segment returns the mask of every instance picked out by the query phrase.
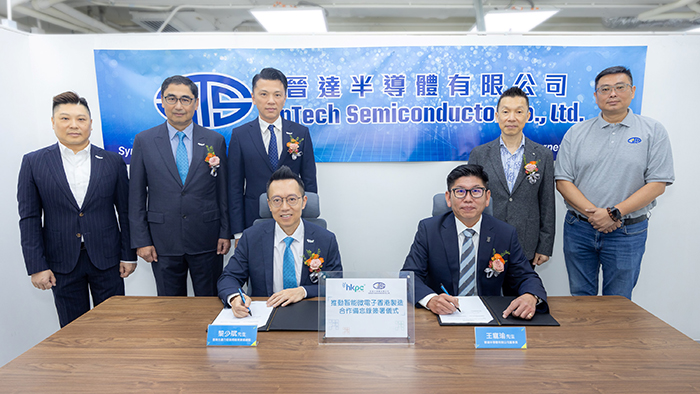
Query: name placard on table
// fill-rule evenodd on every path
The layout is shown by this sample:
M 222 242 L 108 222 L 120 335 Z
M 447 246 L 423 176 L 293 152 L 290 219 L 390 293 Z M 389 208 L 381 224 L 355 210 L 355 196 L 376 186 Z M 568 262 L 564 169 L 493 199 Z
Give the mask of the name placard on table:
M 475 346 L 477 349 L 482 348 L 491 348 L 526 349 L 527 345 L 526 331 L 525 327 L 484 326 L 486 327 L 475 327 Z
M 207 341 L 207 346 L 257 346 L 257 325 L 216 325 L 212 324 L 208 326 Z

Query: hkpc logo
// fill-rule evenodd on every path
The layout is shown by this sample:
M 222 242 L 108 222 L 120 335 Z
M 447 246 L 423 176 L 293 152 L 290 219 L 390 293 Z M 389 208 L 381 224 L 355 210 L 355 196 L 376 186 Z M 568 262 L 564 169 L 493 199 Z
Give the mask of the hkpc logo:
M 364 285 L 354 285 L 350 283 L 344 282 L 342 284 L 346 291 L 360 292 L 364 292 Z
M 247 86 L 237 79 L 228 75 L 215 73 L 193 73 L 185 76 L 191 79 L 197 86 L 199 90 L 199 105 L 194 115 L 194 122 L 203 127 L 215 129 L 230 126 L 245 118 L 251 111 L 253 106 L 251 93 Z M 161 115 L 167 118 L 163 107 L 160 87 L 154 97 L 154 105 Z

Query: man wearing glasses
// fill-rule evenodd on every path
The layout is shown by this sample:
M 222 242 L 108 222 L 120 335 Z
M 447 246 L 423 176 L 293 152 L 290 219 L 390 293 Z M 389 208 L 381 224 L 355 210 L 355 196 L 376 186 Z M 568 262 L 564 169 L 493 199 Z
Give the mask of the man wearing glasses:
M 159 296 L 187 296 L 187 273 L 189 269 L 195 296 L 215 296 L 217 280 L 223 269 L 223 256 L 230 249 L 230 236 L 227 203 L 226 144 L 223 136 L 193 123 L 193 116 L 199 104 L 197 86 L 188 78 L 180 76 L 166 78 L 161 87 L 162 104 L 167 118 L 166 122 L 136 135 L 133 146 L 129 200 L 129 219 L 131 227 L 131 246 L 137 249 L 137 254 L 152 266 Z
M 536 312 L 548 312 L 546 293 L 541 280 L 523 253 L 514 227 L 482 212 L 489 205 L 490 193 L 488 176 L 480 165 L 468 164 L 455 167 L 448 176 L 445 198 L 451 211 L 445 214 L 422 220 L 402 270 L 415 272 L 415 296 L 419 304 L 438 314 L 452 314 L 460 305 L 456 296 L 518 296 L 503 313 L 504 318 L 510 315 L 530 320 Z
M 497 119 L 501 134 L 499 138 L 473 149 L 469 156 L 469 163 L 482 165 L 492 177 L 493 216 L 514 226 L 525 255 L 534 267 L 549 260 L 553 249 L 555 230 L 554 167 L 552 151 L 524 136 L 523 130 L 530 116 L 529 100 L 525 92 L 518 87 L 510 87 L 500 97 L 497 104 Z
M 628 108 L 636 92 L 630 70 L 624 67 L 610 67 L 599 73 L 595 79 L 595 100 L 601 111 L 601 116 L 573 125 L 563 138 L 555 167 L 556 186 L 566 202 L 567 210 L 564 226 L 564 253 L 572 295 L 598 295 L 599 272 L 602 266 L 603 278 L 603 295 L 621 295 L 631 299 L 631 294 L 638 278 L 646 240 L 649 211 L 656 205 L 656 200 L 675 179 L 670 142 L 666 130 L 658 121 L 632 113 Z
M 318 296 L 318 281 L 322 271 L 342 271 L 342 267 L 337 242 L 334 234 L 321 227 L 300 219 L 307 200 L 303 180 L 287 166 L 282 166 L 272 174 L 267 184 L 268 205 L 274 220 L 256 224 L 244 231 L 235 251 L 218 282 L 219 296 L 225 305 L 231 305 L 235 317 L 244 317 L 249 315 L 250 297 L 240 298 L 239 291 L 249 279 L 248 294 L 255 297 L 269 297 L 266 304 L 272 307 L 288 305 L 304 299 Z

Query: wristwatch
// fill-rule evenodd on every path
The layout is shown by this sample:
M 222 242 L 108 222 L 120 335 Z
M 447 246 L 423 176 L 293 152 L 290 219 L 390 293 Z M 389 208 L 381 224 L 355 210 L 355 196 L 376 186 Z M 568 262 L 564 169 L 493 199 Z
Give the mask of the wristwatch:
M 620 221 L 622 218 L 622 216 L 618 208 L 614 207 L 608 207 L 607 210 L 610 217 L 613 221 Z

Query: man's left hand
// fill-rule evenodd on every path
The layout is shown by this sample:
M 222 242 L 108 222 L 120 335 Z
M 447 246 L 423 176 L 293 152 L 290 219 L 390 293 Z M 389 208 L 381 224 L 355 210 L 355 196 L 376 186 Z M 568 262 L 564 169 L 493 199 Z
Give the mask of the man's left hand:
M 528 320 L 532 319 L 535 313 L 537 301 L 536 297 L 532 294 L 526 293 L 515 299 L 511 303 L 508 307 L 503 313 L 503 318 L 507 318 L 511 313 L 513 316 Z
M 220 238 L 219 240 L 218 238 L 217 253 L 219 255 L 224 255 L 228 253 L 230 249 L 231 245 L 231 243 L 230 239 L 224 239 Z
M 587 209 L 585 210 L 587 214 L 589 223 L 593 226 L 593 228 L 601 232 L 606 232 L 606 230 L 612 227 L 616 222 L 612 220 L 612 219 L 608 213 L 607 208 L 596 208 L 592 209 Z
M 295 303 L 303 299 L 306 293 L 303 287 L 300 286 L 296 288 L 286 289 L 281 291 L 273 294 L 267 301 L 267 306 L 269 307 L 286 306 L 290 304 Z
M 535 254 L 534 258 L 532 262 L 533 267 L 536 266 L 540 265 L 548 261 L 550 257 L 542 254 L 536 253 Z
M 135 271 L 136 267 L 137 267 L 137 263 L 120 262 L 120 277 L 122 278 L 126 278 Z

